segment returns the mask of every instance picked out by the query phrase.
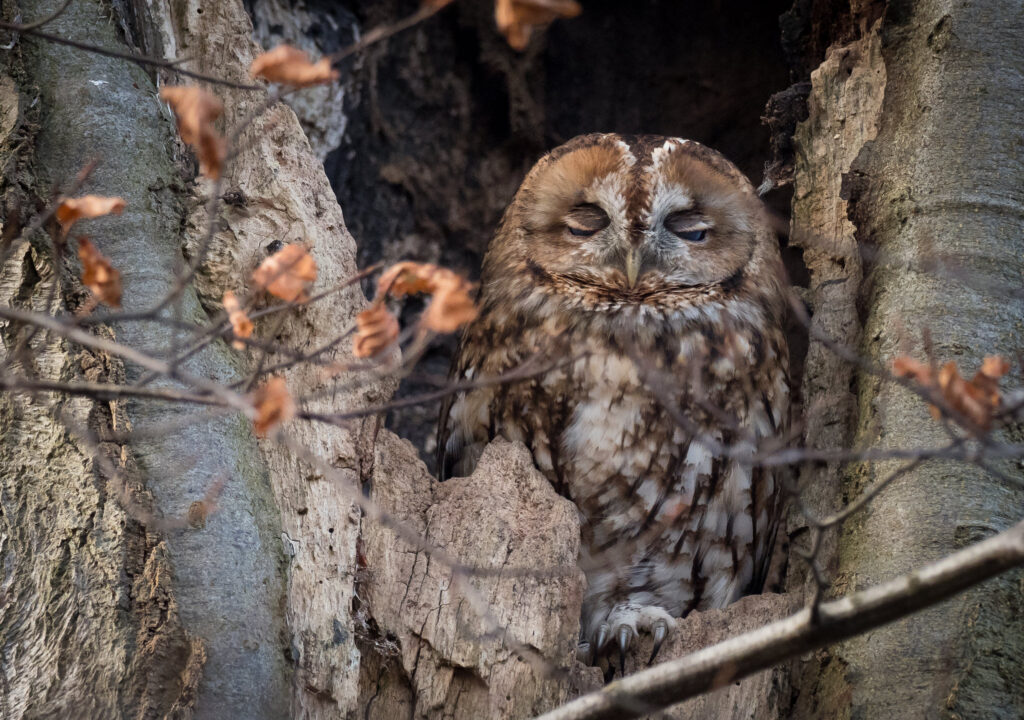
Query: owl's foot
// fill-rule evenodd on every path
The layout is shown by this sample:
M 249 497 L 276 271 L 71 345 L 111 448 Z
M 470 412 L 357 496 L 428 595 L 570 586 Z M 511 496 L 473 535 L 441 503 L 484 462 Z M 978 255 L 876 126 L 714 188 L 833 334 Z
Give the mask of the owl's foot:
M 589 641 L 581 642 L 578 651 L 580 659 L 595 665 L 598 659 L 608 655 L 613 651 L 612 642 L 617 650 L 620 672 L 625 675 L 625 655 L 642 631 L 649 632 L 653 638 L 653 646 L 648 665 L 652 664 L 669 632 L 675 625 L 675 620 L 669 612 L 659 606 L 630 603 L 622 603 L 615 606 L 608 614 L 605 620 L 597 624 L 590 636 Z M 606 680 L 614 674 L 614 667 L 609 660 Z

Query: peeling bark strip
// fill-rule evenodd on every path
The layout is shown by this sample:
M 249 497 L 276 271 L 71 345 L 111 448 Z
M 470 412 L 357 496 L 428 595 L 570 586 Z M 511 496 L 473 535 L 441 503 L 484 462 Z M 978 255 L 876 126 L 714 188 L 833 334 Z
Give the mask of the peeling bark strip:
M 862 276 L 860 253 L 854 236 L 856 228 L 847 218 L 847 201 L 843 198 L 842 181 L 859 152 L 875 137 L 885 85 L 885 69 L 880 56 L 880 39 L 873 32 L 863 39 L 831 51 L 820 67 L 812 73 L 812 89 L 808 101 L 809 118 L 798 126 L 795 140 L 797 144 L 791 242 L 804 250 L 804 260 L 812 277 L 807 299 L 811 307 L 813 329 L 849 346 L 857 347 L 860 331 L 856 303 Z M 821 343 L 813 340 L 809 345 L 802 388 L 810 412 L 816 421 L 809 423 L 804 440 L 809 448 L 848 448 L 856 420 L 856 399 L 849 385 L 854 369 Z M 823 473 L 814 469 L 801 478 L 806 501 L 822 515 L 837 509 L 838 467 Z M 794 570 L 801 573 L 804 569 L 794 562 Z M 799 515 L 795 513 L 792 522 L 801 523 Z
M 811 74 L 811 89 L 807 101 L 808 118 L 798 126 L 793 141 L 796 148 L 790 243 L 801 248 L 811 279 L 805 298 L 811 311 L 811 335 L 801 388 L 808 417 L 802 443 L 808 448 L 850 448 L 857 422 L 858 409 L 853 380 L 856 369 L 812 336 L 819 332 L 853 349 L 860 343 L 861 325 L 857 307 L 863 276 L 861 255 L 855 235 L 857 229 L 849 220 L 848 198 L 842 184 L 857 156 L 876 137 L 885 90 L 886 70 L 881 54 L 880 22 L 863 37 L 829 49 L 823 62 Z M 796 717 L 815 717 L 821 701 L 819 694 L 842 695 L 842 681 L 831 682 L 837 663 L 828 664 L 828 654 L 791 664 L 792 682 L 797 689 L 790 712 Z M 846 466 L 833 462 L 825 467 L 803 466 L 798 476 L 804 503 L 820 517 L 830 515 L 843 506 L 841 486 Z M 790 563 L 786 589 L 799 596 L 813 592 L 815 582 L 806 563 L 794 558 Z M 795 505 L 789 515 L 787 532 L 799 545 L 810 541 L 806 519 Z M 823 567 L 834 574 L 836 566 L 836 533 L 830 530 L 823 535 L 820 555 Z

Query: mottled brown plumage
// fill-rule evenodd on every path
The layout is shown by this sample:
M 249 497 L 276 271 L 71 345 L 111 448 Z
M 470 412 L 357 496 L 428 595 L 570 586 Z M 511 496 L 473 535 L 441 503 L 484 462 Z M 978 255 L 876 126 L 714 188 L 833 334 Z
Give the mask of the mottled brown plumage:
M 580 638 L 599 656 L 614 644 L 626 647 L 639 630 L 651 631 L 659 641 L 677 619 L 694 609 L 723 607 L 760 582 L 770 554 L 779 512 L 779 483 L 771 472 L 751 465 L 749 458 L 763 439 L 779 435 L 788 423 L 787 349 L 783 331 L 784 279 L 777 243 L 749 181 L 718 153 L 691 141 L 661 137 L 581 136 L 554 150 L 533 167 L 507 211 L 484 261 L 478 318 L 465 330 L 452 371 L 455 380 L 490 379 L 526 366 L 547 370 L 513 383 L 483 385 L 454 397 L 442 410 L 439 431 L 439 465 L 442 476 L 469 474 L 486 442 L 496 436 L 522 441 L 532 450 L 537 465 L 581 511 L 587 584 Z

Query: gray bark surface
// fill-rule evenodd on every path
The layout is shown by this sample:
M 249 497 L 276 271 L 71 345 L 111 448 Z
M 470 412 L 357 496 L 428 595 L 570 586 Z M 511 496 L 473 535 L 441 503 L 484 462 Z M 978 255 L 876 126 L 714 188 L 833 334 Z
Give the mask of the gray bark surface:
M 280 717 L 287 705 L 288 671 L 281 648 L 283 573 L 280 531 L 268 482 L 249 424 L 244 417 L 210 414 L 190 406 L 132 400 L 124 409 L 127 427 L 141 434 L 129 446 L 141 477 L 163 514 L 181 516 L 220 476 L 228 480 L 217 502 L 218 510 L 202 530 L 172 530 L 165 535 L 166 553 L 173 568 L 172 592 L 183 625 L 204 643 L 206 656 L 197 717 Z M 183 187 L 171 157 L 173 125 L 147 74 L 130 63 L 42 41 L 23 39 L 26 76 L 39 92 L 40 122 L 35 151 L 38 171 L 53 190 L 70 181 L 92 157 L 100 160 L 87 186 L 89 192 L 123 197 L 128 203 L 123 215 L 90 222 L 88 230 L 96 244 L 123 276 L 125 306 L 136 311 L 152 307 L 167 294 L 183 264 L 179 230 L 184 210 L 180 197 Z M 125 48 L 103 3 L 75 2 L 48 29 L 54 33 L 121 51 Z M 159 323 L 122 323 L 110 330 L 119 342 L 167 358 L 186 336 Z M 222 342 L 186 362 L 185 371 L 220 382 L 237 380 L 242 368 Z M 207 317 L 191 287 L 172 310 L 182 319 L 205 323 Z M 60 4 L 42 2 L 30 9 L 40 15 L 52 12 Z M 142 369 L 129 365 L 124 372 L 128 383 L 138 378 Z M 66 663 L 88 667 L 70 646 Z M 156 380 L 154 386 L 175 386 L 170 380 Z M 90 688 L 87 696 L 104 696 Z
M 817 246 L 805 254 L 812 274 L 811 298 L 819 325 L 843 343 L 857 343 L 856 301 L 867 313 L 859 349 L 885 365 L 904 352 L 925 360 L 920 341 L 922 329 L 931 333 L 936 362 L 957 361 L 965 375 L 971 376 L 987 353 L 1014 357 L 1022 345 L 1024 306 L 1018 289 L 1024 261 L 1021 137 L 1022 15 L 1013 3 L 890 2 L 885 18 L 858 41 L 836 49 L 814 75 L 810 118 L 798 134 L 798 167 L 793 233 L 805 232 Z M 936 607 L 818 654 L 802 685 L 795 712 L 796 717 L 1020 717 L 1024 710 L 1024 669 L 1019 663 L 1024 635 L 1019 573 L 1010 573 Z M 833 554 L 836 593 L 859 589 L 893 577 L 1009 527 L 1020 517 L 1021 490 L 973 467 L 933 461 L 895 483 L 846 524 Z M 948 439 L 919 398 L 893 384 L 860 372 L 856 377 L 855 447 L 930 447 Z M 848 500 L 898 466 L 892 462 L 872 466 L 856 464 L 820 475 L 810 497 L 825 512 L 839 497 Z M 808 404 L 843 393 L 850 371 L 820 358 L 808 362 Z M 824 176 L 843 172 L 842 192 L 825 192 Z M 864 283 L 856 289 L 859 265 L 851 229 L 867 262 Z M 815 434 L 841 436 L 843 424 L 828 423 Z M 1002 472 L 1020 478 L 1020 467 L 996 463 Z M 821 212 L 804 199 L 817 196 L 823 202 Z M 844 418 L 852 403 L 842 400 Z M 824 284 L 838 278 L 844 287 Z

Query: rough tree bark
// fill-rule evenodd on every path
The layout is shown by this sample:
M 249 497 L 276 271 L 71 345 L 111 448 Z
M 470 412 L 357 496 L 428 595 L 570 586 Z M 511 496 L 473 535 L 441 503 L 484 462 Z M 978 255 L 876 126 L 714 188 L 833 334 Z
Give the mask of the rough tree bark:
M 860 38 L 831 48 L 825 62 L 813 74 L 808 119 L 798 131 L 793 229 L 811 273 L 810 301 L 817 327 L 885 364 L 910 348 L 921 358 L 921 332 L 930 330 L 936 360 L 956 360 L 966 373 L 973 373 L 986 353 L 1016 357 L 1022 345 L 1020 279 L 1024 264 L 1020 86 L 1024 65 L 1021 14 L 1012 3 L 923 2 L 853 3 L 852 24 Z M 934 608 L 816 655 L 813 662 L 797 664 L 795 717 L 1019 717 L 1024 710 L 1024 668 L 1019 664 L 1024 627 L 1018 572 L 1009 574 Z M 892 484 L 866 511 L 849 520 L 836 545 L 828 546 L 837 594 L 875 584 L 1010 526 L 1020 517 L 1021 489 L 976 469 L 934 461 Z M 813 447 L 852 441 L 855 446 L 916 447 L 938 444 L 947 436 L 915 396 L 866 373 L 852 375 L 812 341 L 805 380 L 808 407 L 820 406 L 821 422 L 812 423 L 807 440 Z M 883 463 L 835 469 L 808 478 L 813 506 L 825 513 L 897 466 Z M 996 464 L 1007 475 L 1020 478 L 1019 468 Z
M 4 412 L 5 564 L 11 569 L 6 586 L 4 656 L 6 717 L 189 715 L 202 677 L 204 705 L 212 717 L 240 710 L 258 697 L 270 718 L 286 708 L 288 668 L 276 646 L 282 622 L 278 608 L 281 584 L 279 531 L 261 469 L 252 463 L 256 443 L 239 419 L 202 419 L 187 409 L 143 403 L 97 403 L 20 397 Z M 93 158 L 100 159 L 89 188 L 125 198 L 129 207 L 121 218 L 95 223 L 95 241 L 124 273 L 126 297 L 139 308 L 151 306 L 168 291 L 179 266 L 180 180 L 170 158 L 173 131 L 145 73 L 129 63 L 44 42 L 18 42 L 4 57 L 7 72 L 17 80 L 7 86 L 18 145 L 8 145 L 23 174 L 8 177 L 6 225 L 46 202 Z M 37 235 L 18 249 L 5 270 L 5 302 L 54 312 L 73 310 L 87 297 L 63 261 L 55 269 L 48 241 Z M 97 470 L 85 432 L 96 435 L 144 509 L 152 492 L 165 512 L 180 516 L 221 473 L 232 480 L 222 496 L 222 519 L 199 532 L 148 533 L 144 515 L 124 513 L 120 481 Z M 36 367 L 23 370 L 66 378 L 134 380 L 140 370 L 39 332 Z M 102 4 L 74 2 L 52 26 L 52 31 L 124 50 Z M 157 325 L 127 324 L 99 331 L 138 347 L 163 348 L 174 339 Z M 239 373 L 221 346 L 191 361 L 189 371 L 225 380 Z M 163 423 L 177 424 L 178 432 L 145 435 L 130 447 L 111 441 L 116 431 L 151 429 Z M 193 291 L 187 291 L 176 308 L 182 318 L 197 319 L 203 314 Z M 59 5 L 42 2 L 27 8 L 5 7 L 8 19 L 20 12 L 44 15 Z M 4 332 L 8 352 L 27 331 L 8 324 Z

